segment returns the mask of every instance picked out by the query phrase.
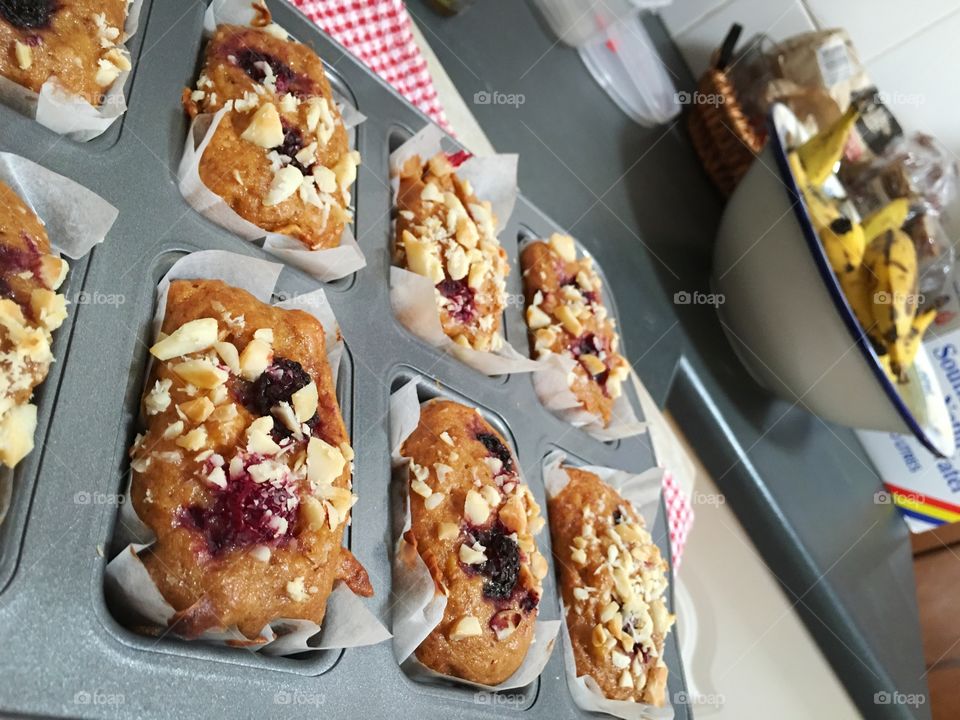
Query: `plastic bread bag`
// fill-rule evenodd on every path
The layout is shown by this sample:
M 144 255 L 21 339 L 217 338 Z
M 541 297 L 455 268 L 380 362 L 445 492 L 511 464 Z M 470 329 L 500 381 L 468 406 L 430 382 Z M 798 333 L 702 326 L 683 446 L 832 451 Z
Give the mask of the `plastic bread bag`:
M 203 633 L 197 641 L 246 647 L 271 655 L 287 655 L 306 651 L 372 645 L 388 639 L 391 635 L 361 600 L 341 582 L 336 583 L 327 601 L 323 627 L 307 620 L 278 618 L 263 628 L 260 637 L 252 641 L 245 637 L 234 627 Z M 138 555 L 153 542 L 153 533 L 138 517 L 131 502 L 126 501 L 121 506 L 117 533 L 125 546 L 108 564 L 106 574 L 108 591 L 118 604 L 144 620 L 165 629 L 176 612 L 162 595 Z M 157 290 L 157 307 L 153 322 L 154 337 L 159 330 L 166 311 L 166 298 L 171 280 L 178 279 L 216 279 L 249 292 L 262 302 L 269 303 L 282 266 L 269 262 L 218 250 L 195 252 L 176 262 L 160 283 Z M 327 357 L 336 387 L 338 369 L 344 346 L 336 319 L 323 291 L 317 290 L 274 304 L 279 308 L 304 310 L 319 319 L 325 331 Z M 149 381 L 149 367 L 145 377 Z
M 540 367 L 503 340 L 498 350 L 480 351 L 459 345 L 447 336 L 442 328 L 437 308 L 436 291 L 430 279 L 400 267 L 392 266 L 390 270 L 390 298 L 395 315 L 405 327 L 429 344 L 457 357 L 462 362 L 485 374 L 494 375 L 535 371 Z M 517 155 L 495 155 L 488 157 L 470 156 L 457 167 L 456 173 L 461 179 L 468 180 L 478 198 L 490 201 L 497 220 L 496 234 L 500 234 L 512 212 L 517 197 Z M 442 142 L 446 135 L 437 126 L 429 124 L 392 153 L 390 159 L 392 196 L 394 208 L 399 190 L 399 170 L 408 159 L 417 155 L 424 161 L 443 151 Z M 395 227 L 391 239 L 391 247 L 396 234 Z
M 52 131 L 79 142 L 89 141 L 103 134 L 127 109 L 123 86 L 132 70 L 121 70 L 104 94 L 100 106 L 95 106 L 81 96 L 69 94 L 55 77 L 48 78 L 37 93 L 4 77 L 0 77 L 0 101 L 38 122 Z M 125 42 L 137 32 L 143 0 L 134 0 L 128 5 L 126 22 L 117 41 L 117 47 L 125 51 Z M 104 26 L 104 32 L 116 30 Z
M 586 711 L 604 713 L 627 720 L 671 720 L 675 715 L 667 692 L 665 707 L 660 708 L 644 703 L 609 699 L 605 697 L 596 681 L 588 675 L 577 677 L 576 665 L 565 619 L 562 625 L 564 663 L 568 687 L 577 706 Z M 575 465 L 579 469 L 593 473 L 631 504 L 648 529 L 653 529 L 659 506 L 664 469 L 656 467 L 639 474 L 630 473 L 606 467 Z M 567 459 L 562 451 L 553 451 L 543 459 L 544 481 L 548 499 L 555 497 L 565 488 L 569 481 L 569 475 L 560 467 Z M 562 608 L 562 616 L 566 619 L 566 608 Z
M 202 181 L 199 171 L 200 161 L 229 108 L 225 107 L 215 113 L 197 115 L 191 122 L 177 174 L 179 189 L 184 198 L 196 211 L 245 240 L 261 243 L 264 251 L 322 281 L 329 281 L 344 277 L 365 267 L 366 261 L 349 223 L 345 224 L 338 247 L 311 250 L 294 237 L 265 230 L 237 214 L 221 197 L 210 190 Z M 207 9 L 204 20 L 204 28 L 208 35 L 214 32 L 219 23 L 248 25 L 261 15 L 249 0 L 216 0 Z M 348 131 L 360 124 L 366 118 L 344 98 L 333 92 L 345 127 Z
M 20 156 L 0 151 L 0 181 L 10 187 L 37 216 L 44 224 L 50 244 L 50 252 L 55 255 L 64 255 L 73 260 L 83 257 L 96 245 L 103 241 L 118 216 L 118 211 L 97 194 L 73 181 Z M 0 465 L 0 523 L 6 514 L 12 490 L 14 471 Z M 68 295 L 76 298 L 80 295 L 81 277 L 71 281 L 69 270 L 67 278 L 59 290 L 63 294 L 71 283 Z M 67 298 L 68 313 L 71 304 Z
M 510 678 L 497 686 L 489 686 L 438 673 L 421 664 L 414 655 L 415 650 L 442 620 L 447 601 L 445 596 L 437 591 L 433 578 L 418 552 L 402 536 L 412 527 L 409 501 L 405 499 L 405 519 L 396 547 L 393 566 L 393 592 L 395 599 L 392 626 L 394 655 L 398 663 L 411 675 L 425 679 L 439 679 L 491 691 L 498 691 L 523 687 L 534 681 L 543 670 L 552 652 L 560 624 L 557 620 L 537 620 L 533 640 L 523 662 Z M 392 465 L 395 478 L 405 477 L 410 460 L 399 453 L 402 445 L 420 423 L 420 403 L 417 390 L 417 380 L 406 383 L 393 394 L 390 400 L 390 436 Z

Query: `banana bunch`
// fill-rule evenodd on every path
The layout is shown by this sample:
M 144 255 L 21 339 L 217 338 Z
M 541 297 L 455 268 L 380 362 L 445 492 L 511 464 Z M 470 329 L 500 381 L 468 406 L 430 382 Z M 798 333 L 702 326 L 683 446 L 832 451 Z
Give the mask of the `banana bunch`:
M 917 315 L 918 281 L 918 261 L 916 249 L 910 236 L 900 230 L 909 213 L 909 202 L 904 199 L 895 200 L 870 216 L 862 223 L 854 222 L 843 214 L 834 200 L 824 194 L 820 187 L 832 171 L 842 152 L 846 137 L 857 118 L 856 110 L 851 108 L 838 122 L 788 155 L 788 161 L 828 260 L 853 311 L 875 349 L 886 372 L 896 382 L 906 382 L 906 374 L 919 350 L 923 335 L 936 316 L 935 309 Z

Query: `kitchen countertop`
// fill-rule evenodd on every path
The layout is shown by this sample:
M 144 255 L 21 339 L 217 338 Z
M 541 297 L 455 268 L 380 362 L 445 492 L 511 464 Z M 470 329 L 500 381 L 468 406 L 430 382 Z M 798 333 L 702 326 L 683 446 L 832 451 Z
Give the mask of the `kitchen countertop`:
M 493 145 L 501 152 L 520 152 L 520 186 L 532 202 L 582 240 L 604 268 L 622 309 L 624 341 L 631 361 L 656 401 L 674 415 L 792 604 L 863 714 L 872 718 L 929 717 L 929 706 L 877 701 L 876 693 L 927 694 L 908 534 L 893 506 L 872 502 L 880 481 L 851 431 L 826 423 L 809 414 L 801 403 L 789 404 L 773 397 L 753 381 L 732 353 L 713 306 L 674 304 L 675 292 L 709 292 L 712 245 L 723 202 L 704 176 L 681 122 L 645 129 L 628 120 L 589 76 L 576 52 L 556 41 L 530 4 L 509 0 L 483 0 L 458 17 L 443 19 L 427 9 L 424 0 L 409 0 L 408 6 L 425 37 Z M 647 24 L 678 89 L 692 89 L 693 81 L 657 19 Z M 483 91 L 523 97 L 515 104 L 477 103 L 473 97 Z

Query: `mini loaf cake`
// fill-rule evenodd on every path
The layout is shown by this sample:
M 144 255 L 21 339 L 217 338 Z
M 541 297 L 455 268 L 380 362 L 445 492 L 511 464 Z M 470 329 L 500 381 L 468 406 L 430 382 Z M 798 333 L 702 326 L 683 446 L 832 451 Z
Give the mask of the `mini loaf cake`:
M 647 703 L 660 707 L 664 702 L 668 671 L 663 659 L 664 641 L 675 619 L 667 610 L 663 597 L 667 587 L 667 565 L 633 507 L 595 474 L 571 467 L 563 467 L 570 481 L 561 492 L 548 501 L 552 544 L 578 677 L 591 675 L 607 698 Z
M 577 362 L 568 380 L 570 389 L 585 410 L 600 417 L 605 427 L 609 425 L 615 400 L 622 394 L 621 384 L 629 376 L 629 366 L 625 358 L 618 353 L 619 337 L 615 330 L 614 318 L 609 317 L 601 298 L 601 281 L 589 257 L 578 258 L 573 238 L 555 233 L 548 242 L 540 241 L 530 242 L 521 252 L 526 308 L 526 315 L 532 354 L 538 359 L 552 353 L 572 358 Z
M 53 361 L 51 349 L 52 334 L 67 317 L 65 296 L 56 292 L 66 277 L 68 263 L 50 252 L 50 244 L 42 222 L 10 187 L 0 181 L 0 463 L 11 468 L 33 449 L 38 409 L 30 403 L 34 388 L 44 380 Z
M 157 539 L 140 557 L 158 588 L 177 613 L 171 623 L 178 634 L 191 638 L 208 630 L 236 627 L 248 638 L 255 638 L 270 621 L 280 618 L 303 619 L 321 623 L 334 581 L 343 580 L 357 595 L 373 594 L 365 570 L 340 543 L 355 499 L 351 492 L 352 452 L 339 408 L 326 356 L 324 330 L 312 314 L 265 305 L 246 292 L 217 281 L 172 281 L 160 340 L 150 349 L 154 362 L 141 408 L 148 424 L 131 449 L 133 477 L 130 496 L 135 510 Z
M 500 333 L 501 319 L 505 304 L 505 279 L 509 272 L 506 255 L 496 236 L 496 220 L 489 201 L 481 201 L 474 194 L 469 182 L 458 177 L 453 164 L 463 162 L 463 153 L 451 156 L 439 153 L 424 164 L 418 155 L 410 158 L 400 170 L 396 229 L 395 258 L 398 265 L 430 279 L 434 284 L 441 325 L 446 335 L 462 346 L 482 351 L 498 350 L 504 342 Z
M 259 27 L 220 25 L 207 45 L 205 64 L 194 90 L 185 89 L 182 102 L 189 117 L 228 108 L 199 162 L 199 176 L 206 187 L 219 196 L 240 216 L 266 231 L 292 236 L 312 250 L 338 247 L 345 224 L 350 223 L 350 189 L 356 178 L 360 154 L 349 149 L 347 133 L 319 57 L 307 46 L 288 38 L 285 30 L 270 22 L 268 11 L 262 5 Z
M 94 106 L 100 106 L 105 93 L 121 73 L 131 69 L 129 56 L 124 46 L 128 0 L 1 0 L 0 5 L 0 75 L 37 93 L 48 79 L 55 77 L 68 94 L 81 97 Z
M 447 601 L 442 621 L 415 651 L 418 661 L 440 673 L 488 685 L 500 684 L 514 673 L 524 660 L 534 632 L 543 579 L 547 571 L 547 561 L 537 550 L 534 536 L 545 524 L 531 492 L 520 480 L 516 460 L 500 436 L 474 409 L 449 401 L 433 401 L 422 405 L 419 425 L 402 446 L 401 453 L 410 459 L 409 479 L 411 526 L 405 537 L 407 550 L 418 552 Z

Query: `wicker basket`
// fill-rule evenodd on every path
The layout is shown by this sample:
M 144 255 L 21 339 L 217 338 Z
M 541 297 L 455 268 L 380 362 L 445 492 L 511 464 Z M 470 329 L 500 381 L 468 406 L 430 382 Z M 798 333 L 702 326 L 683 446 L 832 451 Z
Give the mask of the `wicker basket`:
M 710 67 L 700 79 L 697 90 L 699 94 L 697 101 L 692 104 L 688 117 L 688 129 L 694 146 L 708 175 L 725 197 L 730 195 L 764 145 L 767 138 L 755 130 L 743 112 L 732 83 L 724 70 L 740 33 L 740 27 L 735 25 L 721 47 L 714 54 Z

